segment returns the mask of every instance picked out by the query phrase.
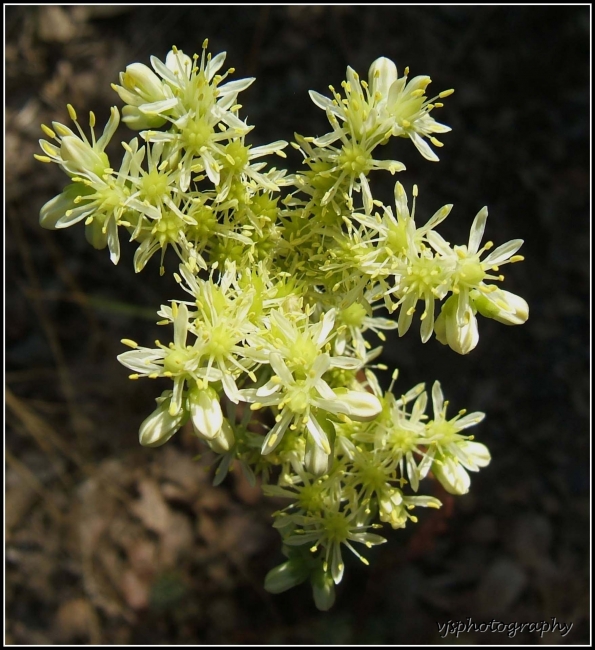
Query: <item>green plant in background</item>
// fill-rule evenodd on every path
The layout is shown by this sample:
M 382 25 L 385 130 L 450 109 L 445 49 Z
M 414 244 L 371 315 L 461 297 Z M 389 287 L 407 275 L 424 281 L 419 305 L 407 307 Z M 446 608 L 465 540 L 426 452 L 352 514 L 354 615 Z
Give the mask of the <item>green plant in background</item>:
M 227 81 L 232 69 L 220 75 L 226 54 L 211 57 L 204 42 L 202 53 L 191 58 L 174 47 L 163 62 L 151 56 L 152 69 L 141 63 L 130 64 L 113 87 L 124 104 L 122 121 L 140 135 L 124 143 L 120 166 L 112 164 L 104 150 L 121 122 L 116 106 L 99 140 L 94 134 L 95 116 L 90 113 L 90 138 L 79 124 L 74 108 L 67 107 L 77 131 L 58 123 L 41 128 L 53 142 L 42 139 L 40 161 L 57 163 L 71 180 L 62 193 L 42 206 L 40 224 L 57 230 L 83 221 L 88 241 L 97 249 L 108 247 L 112 262 L 119 262 L 122 231 L 138 244 L 133 263 L 138 273 L 156 253 L 164 274 L 165 252 L 171 246 L 180 260 L 174 276 L 188 296 L 161 306 L 159 324 L 174 327 L 169 342 L 146 348 L 129 339 L 119 361 L 133 372 L 131 379 L 168 377 L 173 385 L 157 398 L 157 408 L 140 426 L 141 445 L 161 446 L 187 423 L 219 459 L 214 481 L 221 484 L 232 464 L 237 464 L 253 484 L 259 477 L 265 495 L 287 500 L 287 506 L 273 515 L 288 560 L 268 573 L 264 586 L 274 594 L 309 580 L 318 609 L 331 608 L 344 571 L 342 552 L 346 547 L 367 564 L 360 550 L 387 541 L 375 532 L 385 524 L 397 529 L 416 521 L 415 507 L 441 507 L 439 499 L 420 493 L 421 481 L 431 473 L 450 494 L 465 494 L 470 488 L 470 474 L 491 462 L 488 449 L 465 431 L 483 420 L 483 412 L 449 416 L 440 383 L 434 382 L 429 398 L 424 383 L 395 395 L 396 370 L 388 391 L 383 391 L 374 371 L 387 368 L 374 362 L 382 350 L 369 344 L 368 331 L 384 341 L 384 330 L 396 329 L 404 336 L 418 311 L 422 342 L 435 338 L 464 355 L 478 344 L 477 314 L 508 324 L 521 324 L 529 317 L 525 300 L 498 287 L 501 265 L 521 261 L 519 239 L 494 248 L 491 240 L 482 245 L 488 210 L 482 207 L 473 221 L 467 244 L 453 246 L 435 230 L 453 208 L 444 205 L 420 226 L 415 210 L 416 184 L 408 194 L 400 181 L 395 184 L 393 207 L 374 198 L 368 178 L 373 170 L 403 171 L 400 161 L 379 159 L 379 147 L 393 137 L 409 138 L 426 160 L 439 160 L 430 145 L 443 146 L 434 135 L 450 131 L 431 116 L 451 90 L 427 99 L 428 76 L 399 77 L 395 63 L 384 57 L 371 64 L 367 82 L 349 67 L 340 93 L 331 86 L 331 98 L 312 91 L 311 100 L 326 113 L 331 131 L 320 137 L 296 135 L 291 145 L 303 155 L 303 165 L 294 175 L 260 160 L 271 153 L 284 158 L 285 140 L 254 148 L 245 140 L 252 128 L 239 117 L 238 94 L 255 80 Z M 398 315 L 395 321 L 374 314 L 382 307 Z

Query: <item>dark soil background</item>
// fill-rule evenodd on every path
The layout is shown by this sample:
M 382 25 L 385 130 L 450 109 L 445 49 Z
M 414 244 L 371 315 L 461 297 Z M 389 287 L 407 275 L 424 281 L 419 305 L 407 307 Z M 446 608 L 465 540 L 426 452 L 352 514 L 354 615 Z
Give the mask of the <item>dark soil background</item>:
M 143 7 L 11 7 L 6 8 L 6 418 L 6 642 L 12 644 L 419 644 L 455 642 L 439 637 L 437 623 L 461 619 L 510 622 L 558 621 L 574 625 L 567 635 L 463 633 L 457 643 L 588 643 L 590 631 L 589 473 L 589 139 L 589 7 Z M 434 92 L 455 87 L 437 118 L 451 126 L 439 164 L 424 161 L 409 142 L 400 139 L 389 153 L 408 165 L 399 178 L 407 188 L 419 184 L 418 216 L 421 223 L 445 202 L 456 204 L 442 232 L 451 241 L 465 243 L 474 214 L 486 203 L 491 211 L 486 236 L 498 244 L 521 236 L 526 263 L 506 267 L 506 288 L 526 297 L 532 311 L 527 325 L 515 329 L 480 319 L 480 344 L 463 358 L 433 340 L 422 346 L 416 332 L 386 343 L 386 362 L 401 369 L 398 390 L 439 378 L 454 409 L 484 410 L 488 416 L 476 435 L 491 448 L 493 463 L 473 478 L 470 495 L 446 501 L 440 512 L 421 512 L 419 525 L 388 533 L 389 543 L 369 553 L 371 568 L 350 560 L 333 611 L 318 613 L 306 585 L 279 596 L 270 596 L 261 588 L 266 571 L 282 560 L 269 514 L 275 508 L 234 473 L 220 489 L 211 487 L 207 456 L 196 464 L 197 440 L 184 431 L 158 451 L 138 448 L 137 426 L 153 407 L 155 385 L 127 380 L 127 371 L 115 360 L 125 336 L 149 345 L 157 335 L 154 313 L 160 304 L 180 294 L 169 277 L 159 278 L 156 262 L 137 278 L 132 269 L 133 248 L 125 245 L 119 266 L 86 244 L 82 227 L 49 233 L 38 226 L 38 209 L 66 183 L 58 169 L 34 161 L 41 123 L 68 122 L 65 105 L 72 102 L 81 116 L 93 109 L 101 129 L 117 97 L 109 87 L 128 63 L 164 57 L 173 44 L 192 55 L 207 36 L 214 54 L 225 49 L 238 77 L 254 75 L 258 81 L 241 97 L 255 144 L 325 131 L 325 116 L 309 101 L 307 90 L 339 86 L 348 63 L 365 76 L 372 60 L 384 54 L 415 74 L 431 74 Z M 388 200 L 395 179 L 378 173 L 371 183 Z M 131 136 L 123 128 L 114 145 Z

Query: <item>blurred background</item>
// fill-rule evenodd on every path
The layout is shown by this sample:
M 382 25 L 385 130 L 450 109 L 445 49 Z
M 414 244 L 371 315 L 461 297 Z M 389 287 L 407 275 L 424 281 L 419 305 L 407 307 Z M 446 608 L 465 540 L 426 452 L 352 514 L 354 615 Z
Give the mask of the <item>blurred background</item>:
M 589 449 L 589 141 L 589 7 L 358 7 L 354 6 L 186 7 L 6 7 L 6 390 L 6 642 L 12 644 L 422 644 L 455 642 L 439 637 L 437 624 L 452 620 L 573 623 L 570 634 L 463 634 L 457 643 L 586 643 L 589 639 Z M 118 98 L 109 87 L 128 63 L 164 57 L 173 44 L 192 55 L 208 36 L 212 53 L 225 50 L 238 78 L 255 75 L 258 81 L 241 96 L 254 144 L 327 132 L 325 115 L 310 102 L 307 91 L 338 87 L 349 64 L 365 77 L 371 61 L 382 55 L 434 80 L 430 90 L 457 89 L 435 117 L 454 129 L 443 137 L 440 165 L 423 160 L 408 140 L 391 143 L 386 154 L 408 165 L 399 178 L 409 192 L 414 181 L 419 185 L 418 221 L 422 223 L 445 202 L 456 206 L 440 232 L 453 243 L 466 243 L 471 222 L 482 205 L 490 206 L 486 237 L 498 244 L 520 236 L 526 261 L 507 269 L 505 288 L 524 296 L 531 308 L 529 323 L 515 329 L 480 318 L 480 345 L 463 358 L 433 340 L 422 346 L 416 331 L 386 342 L 384 361 L 402 372 L 395 390 L 403 392 L 419 381 L 441 381 L 453 413 L 462 408 L 485 411 L 488 417 L 473 433 L 492 450 L 492 465 L 473 477 L 470 495 L 447 499 L 441 511 L 421 512 L 419 524 L 387 533 L 390 542 L 369 552 L 369 569 L 352 557 L 330 613 L 316 611 L 307 584 L 276 597 L 262 590 L 265 572 L 283 560 L 270 516 L 275 507 L 235 473 L 219 489 L 212 488 L 208 457 L 192 462 L 200 450 L 195 437 L 184 431 L 158 451 L 138 447 L 138 426 L 154 406 L 156 386 L 127 380 L 128 372 L 115 360 L 125 336 L 150 346 L 158 334 L 155 312 L 161 303 L 181 295 L 169 276 L 159 277 L 156 258 L 138 278 L 132 268 L 133 246 L 124 246 L 119 266 L 86 244 L 82 227 L 49 233 L 38 226 L 39 207 L 62 190 L 66 179 L 57 168 L 34 161 L 41 123 L 68 122 L 66 103 L 73 103 L 80 116 L 93 109 L 101 129 Z M 370 179 L 375 194 L 389 201 L 395 179 L 378 173 Z M 123 127 L 113 142 L 115 153 L 131 136 Z

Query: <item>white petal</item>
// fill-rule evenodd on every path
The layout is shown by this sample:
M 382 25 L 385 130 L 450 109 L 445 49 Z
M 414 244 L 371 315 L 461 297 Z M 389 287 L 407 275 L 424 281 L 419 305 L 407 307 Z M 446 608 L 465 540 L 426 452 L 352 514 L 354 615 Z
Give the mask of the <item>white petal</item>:
M 330 367 L 330 359 L 329 354 L 325 353 L 318 356 L 312 365 L 310 373 L 314 377 L 320 378 Z
M 468 251 L 470 255 L 476 254 L 479 249 L 479 245 L 484 233 L 488 212 L 487 207 L 483 207 L 478 213 L 475 218 L 471 228 L 468 247 Z
M 440 383 L 439 381 L 435 381 L 432 387 L 432 399 L 434 415 L 434 419 L 437 419 L 441 415 L 444 403 L 444 398 Z
M 107 227 L 107 242 L 110 253 L 110 259 L 113 264 L 118 264 L 120 257 L 120 244 L 118 236 L 118 225 L 115 216 L 110 216 Z
M 226 56 L 226 52 L 221 52 L 211 59 L 207 64 L 205 72 L 209 82 L 213 78 L 216 73 L 220 70 L 223 65 L 225 61 Z
M 145 115 L 158 115 L 169 110 L 173 108 L 178 104 L 179 100 L 176 98 L 172 98 L 170 99 L 166 99 L 150 103 L 143 104 L 138 107 L 140 112 Z
M 458 430 L 463 430 L 470 427 L 478 424 L 483 421 L 485 417 L 485 413 L 479 412 L 475 412 L 468 414 L 456 421 L 456 423 Z
M 423 231 L 433 229 L 447 217 L 450 213 L 452 209 L 453 205 L 451 204 L 446 204 L 437 211 L 434 214 L 423 227 Z
M 522 239 L 514 239 L 498 247 L 483 260 L 482 264 L 489 267 L 498 265 L 507 260 L 518 251 L 524 242 Z
M 307 428 L 314 440 L 317 445 L 318 445 L 328 456 L 331 452 L 329 441 L 327 435 L 322 428 L 318 422 L 311 413 L 307 423 Z
M 251 148 L 249 154 L 251 159 L 253 159 L 261 156 L 273 154 L 277 151 L 284 149 L 288 144 L 286 141 L 280 140 L 269 144 L 257 147 Z
M 294 414 L 288 409 L 284 409 L 279 420 L 269 432 L 263 442 L 261 452 L 263 456 L 273 451 L 282 440 L 283 436 L 294 416 Z
M 433 333 L 434 317 L 434 299 L 432 295 L 426 295 L 425 302 L 425 316 L 422 320 L 420 330 L 422 343 L 426 343 Z
M 440 161 L 438 157 L 423 138 L 420 135 L 413 131 L 408 133 L 413 143 L 425 159 L 435 162 Z
M 315 387 L 323 399 L 329 400 L 333 400 L 337 398 L 336 394 L 333 391 L 330 387 L 327 382 L 322 379 L 318 379 L 315 384 Z
M 110 117 L 105 127 L 102 135 L 96 144 L 97 148 L 101 151 L 103 151 L 113 136 L 118 127 L 120 120 L 119 110 L 115 106 L 110 108 Z
M 226 396 L 233 402 L 237 404 L 240 400 L 241 395 L 240 394 L 235 381 L 231 374 L 225 369 L 221 369 L 221 379 Z
M 267 397 L 279 391 L 282 385 L 277 381 L 270 380 L 265 384 L 257 389 L 255 395 L 256 398 L 261 397 Z
M 316 91 L 310 90 L 309 93 L 310 97 L 314 104 L 320 108 L 325 111 L 329 110 L 332 113 L 338 116 L 341 115 L 336 104 L 334 104 L 332 100 L 319 93 Z
M 454 254 L 454 252 L 450 245 L 440 234 L 433 230 L 431 230 L 426 234 L 426 238 L 429 243 L 439 255 L 445 258 L 452 257 Z
M 255 78 L 245 78 L 243 79 L 235 80 L 218 87 L 219 92 L 221 97 L 226 97 L 231 94 L 236 95 L 240 92 L 248 88 L 255 80 Z
M 188 326 L 188 310 L 185 303 L 177 304 L 177 313 L 174 320 L 174 343 L 176 347 L 185 347 L 186 343 Z
M 154 56 L 150 56 L 150 60 L 154 70 L 162 77 L 175 87 L 179 89 L 180 84 L 178 79 L 166 65 Z
M 292 386 L 295 382 L 292 374 L 289 370 L 284 360 L 280 354 L 276 352 L 271 352 L 269 356 L 269 361 L 273 369 L 276 374 L 286 386 Z
M 130 369 L 140 374 L 149 374 L 153 372 L 163 372 L 163 366 L 155 363 L 158 360 L 163 360 L 164 354 L 162 350 L 157 350 L 146 348 L 138 348 L 138 349 L 127 351 L 117 356 L 118 361 Z

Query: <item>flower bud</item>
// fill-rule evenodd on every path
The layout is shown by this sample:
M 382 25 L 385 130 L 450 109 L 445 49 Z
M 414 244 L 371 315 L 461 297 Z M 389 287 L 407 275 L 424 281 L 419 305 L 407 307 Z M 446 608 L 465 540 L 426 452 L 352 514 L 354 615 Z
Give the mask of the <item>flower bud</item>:
M 465 494 L 469 491 L 470 483 L 470 478 L 465 468 L 456 460 L 448 457 L 435 461 L 432 466 L 432 471 L 434 475 L 448 493 L 456 495 L 461 495 Z
M 142 112 L 137 106 L 127 105 L 122 108 L 122 121 L 127 124 L 128 127 L 134 130 L 149 129 L 155 129 L 164 125 L 167 120 L 158 115 L 149 115 Z
M 467 354 L 476 347 L 479 339 L 477 321 L 472 309 L 469 305 L 463 315 L 464 326 L 459 326 L 457 320 L 458 300 L 458 296 L 452 295 L 443 305 L 440 314 L 434 324 L 434 330 L 438 341 L 444 345 L 447 345 L 460 354 Z
M 465 440 L 458 443 L 458 447 L 464 460 L 461 460 L 464 466 L 473 471 L 479 471 L 480 468 L 485 467 L 491 462 L 491 456 L 487 447 L 481 443 L 469 440 Z
M 140 97 L 142 101 L 137 100 L 133 102 L 129 101 L 129 96 L 125 93 L 121 93 L 117 88 L 116 91 L 124 102 L 136 105 L 143 103 L 150 103 L 161 100 L 166 98 L 163 83 L 153 71 L 145 65 L 140 63 L 134 63 L 127 66 L 125 72 L 121 74 L 121 81 L 124 88 Z
M 333 605 L 335 601 L 335 586 L 332 576 L 320 567 L 314 571 L 311 577 L 311 582 L 314 600 L 317 608 L 322 611 L 328 611 Z
M 222 425 L 220 430 L 216 437 L 207 441 L 212 450 L 220 454 L 225 454 L 232 448 L 235 442 L 235 438 L 232 427 L 226 419 L 223 419 Z
M 139 434 L 139 440 L 141 445 L 151 447 L 157 447 L 166 443 L 179 429 L 188 415 L 182 410 L 176 415 L 172 417 L 169 413 L 169 408 L 171 399 L 171 391 L 167 391 L 160 398 L 161 402 L 155 411 L 148 417 L 143 422 L 140 427 Z
M 307 471 L 317 477 L 325 475 L 329 470 L 329 462 L 331 458 L 319 445 L 315 443 L 311 436 L 308 436 L 304 461 Z
M 339 388 L 334 391 L 338 398 L 333 412 L 347 414 L 351 419 L 359 421 L 368 421 L 372 420 L 379 415 L 382 410 L 382 405 L 376 396 L 365 391 L 357 391 Z
M 218 435 L 221 430 L 223 422 L 223 416 L 220 405 L 218 396 L 215 390 L 209 387 L 205 389 L 200 389 L 196 386 L 189 391 L 188 398 L 188 407 L 196 435 L 203 438 L 212 439 Z
M 497 289 L 489 293 L 484 294 L 477 291 L 473 292 L 471 296 L 474 305 L 479 313 L 485 317 L 490 318 L 507 325 L 514 325 L 523 324 L 528 319 L 529 311 L 528 304 L 524 299 L 510 292 L 501 289 Z
M 281 593 L 304 582 L 309 577 L 310 571 L 308 567 L 300 557 L 295 557 L 269 571 L 265 578 L 264 586 L 266 591 L 275 594 Z

